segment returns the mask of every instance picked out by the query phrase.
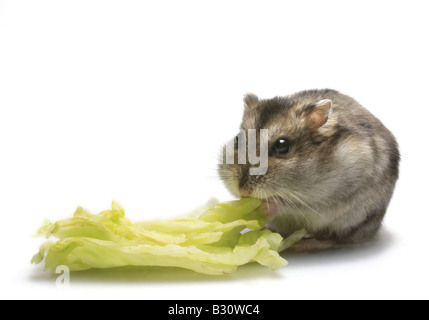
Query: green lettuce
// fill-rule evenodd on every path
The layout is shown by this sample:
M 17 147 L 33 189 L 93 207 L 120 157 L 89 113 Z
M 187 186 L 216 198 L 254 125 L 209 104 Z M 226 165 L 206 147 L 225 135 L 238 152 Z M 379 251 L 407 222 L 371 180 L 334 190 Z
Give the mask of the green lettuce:
M 39 252 L 33 257 L 32 262 L 38 264 L 44 260 L 45 271 L 54 272 L 59 265 L 66 265 L 72 272 L 97 268 L 109 268 L 125 266 L 162 266 L 186 268 L 201 273 L 212 275 L 232 273 L 240 266 L 252 262 L 256 262 L 275 271 L 289 263 L 278 254 L 301 238 L 300 234 L 284 239 L 277 233 L 262 229 L 266 221 L 259 209 L 262 202 L 256 199 L 242 199 L 216 204 L 203 210 L 170 220 L 156 220 L 133 223 L 126 218 L 124 210 L 116 201 L 112 202 L 112 209 L 94 215 L 79 206 L 72 218 L 52 223 L 47 221 L 43 227 L 39 229 L 38 235 L 59 238 L 58 242 L 48 241 L 41 245 Z

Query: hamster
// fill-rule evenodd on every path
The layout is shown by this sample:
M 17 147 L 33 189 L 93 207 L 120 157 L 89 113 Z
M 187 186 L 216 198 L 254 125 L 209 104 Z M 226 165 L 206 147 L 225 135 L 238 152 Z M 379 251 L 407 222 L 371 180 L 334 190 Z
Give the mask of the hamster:
M 240 131 L 246 133 L 250 129 L 268 129 L 268 167 L 265 174 L 257 175 L 249 175 L 249 169 L 255 165 L 248 163 L 219 164 L 218 173 L 228 190 L 235 196 L 240 198 L 247 197 L 262 199 L 263 209 L 268 218 L 266 227 L 287 237 L 297 230 L 306 229 L 310 240 L 302 240 L 297 250 L 320 249 L 342 244 L 360 243 L 372 239 L 380 228 L 395 187 L 399 172 L 400 155 L 397 142 L 391 132 L 374 116 L 351 97 L 330 89 L 302 91 L 291 95 L 262 100 L 253 94 L 247 94 L 244 99 L 245 107 Z M 238 150 L 236 136 L 234 150 L 236 159 Z

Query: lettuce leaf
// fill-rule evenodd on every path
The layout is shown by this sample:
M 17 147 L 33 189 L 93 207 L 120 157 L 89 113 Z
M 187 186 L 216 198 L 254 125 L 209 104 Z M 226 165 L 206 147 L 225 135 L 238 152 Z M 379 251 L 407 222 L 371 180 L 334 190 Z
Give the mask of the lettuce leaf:
M 273 270 L 278 269 L 288 264 L 277 252 L 282 247 L 295 243 L 299 237 L 285 242 L 281 236 L 268 230 L 261 230 L 266 221 L 259 209 L 261 202 L 255 199 L 243 199 L 216 204 L 197 213 L 189 214 L 172 220 L 156 220 L 133 223 L 126 218 L 124 210 L 117 202 L 113 201 L 111 210 L 106 210 L 95 216 L 79 206 L 71 218 L 54 223 L 46 222 L 37 235 L 59 238 L 58 242 L 48 241 L 41 246 L 39 252 L 33 257 L 32 262 L 38 264 L 44 260 L 45 271 L 54 272 L 58 265 L 66 265 L 72 272 L 97 268 L 109 268 L 125 266 L 164 266 L 185 268 L 201 273 L 212 275 L 232 273 L 240 266 L 250 262 L 256 262 Z

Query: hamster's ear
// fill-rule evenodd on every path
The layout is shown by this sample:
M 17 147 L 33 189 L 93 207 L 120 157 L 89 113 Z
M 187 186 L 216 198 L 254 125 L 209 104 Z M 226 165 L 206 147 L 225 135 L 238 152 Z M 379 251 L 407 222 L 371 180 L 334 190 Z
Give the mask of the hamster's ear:
M 244 103 L 246 108 L 252 108 L 256 106 L 259 102 L 259 98 L 254 94 L 253 93 L 249 93 L 244 96 Z
M 319 128 L 324 125 L 327 121 L 329 116 L 329 113 L 332 107 L 332 101 L 328 99 L 324 99 L 324 100 L 319 101 L 312 109 L 308 119 L 308 129 L 313 130 L 315 130 Z

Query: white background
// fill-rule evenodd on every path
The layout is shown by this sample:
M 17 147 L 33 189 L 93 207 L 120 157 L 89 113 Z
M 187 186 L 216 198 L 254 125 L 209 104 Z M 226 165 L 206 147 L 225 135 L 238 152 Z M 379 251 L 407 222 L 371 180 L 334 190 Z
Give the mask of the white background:
M 29 298 L 234 299 L 352 299 L 428 298 L 429 277 L 428 236 L 429 211 L 427 207 L 429 99 L 428 95 L 429 55 L 427 1 L 118 1 L 0 1 L 0 192 L 1 202 L 0 235 L 1 239 L 0 298 Z M 241 119 L 243 93 L 253 92 L 264 98 L 289 94 L 303 89 L 332 87 L 355 98 L 384 122 L 398 138 L 402 153 L 401 176 L 387 215 L 382 239 L 368 247 L 330 252 L 286 255 L 291 265 L 275 273 L 256 265 L 245 266 L 232 276 L 210 277 L 186 271 L 171 270 L 111 273 L 107 271 L 72 274 L 70 287 L 64 291 L 55 287 L 55 278 L 44 274 L 38 266 L 30 265 L 30 259 L 44 239 L 31 237 L 46 218 L 52 221 L 70 217 L 79 204 L 95 213 L 108 208 L 114 198 L 121 203 L 132 221 L 174 217 L 198 207 L 214 196 L 223 201 L 232 199 L 216 175 L 217 154 L 221 145 L 236 134 Z

